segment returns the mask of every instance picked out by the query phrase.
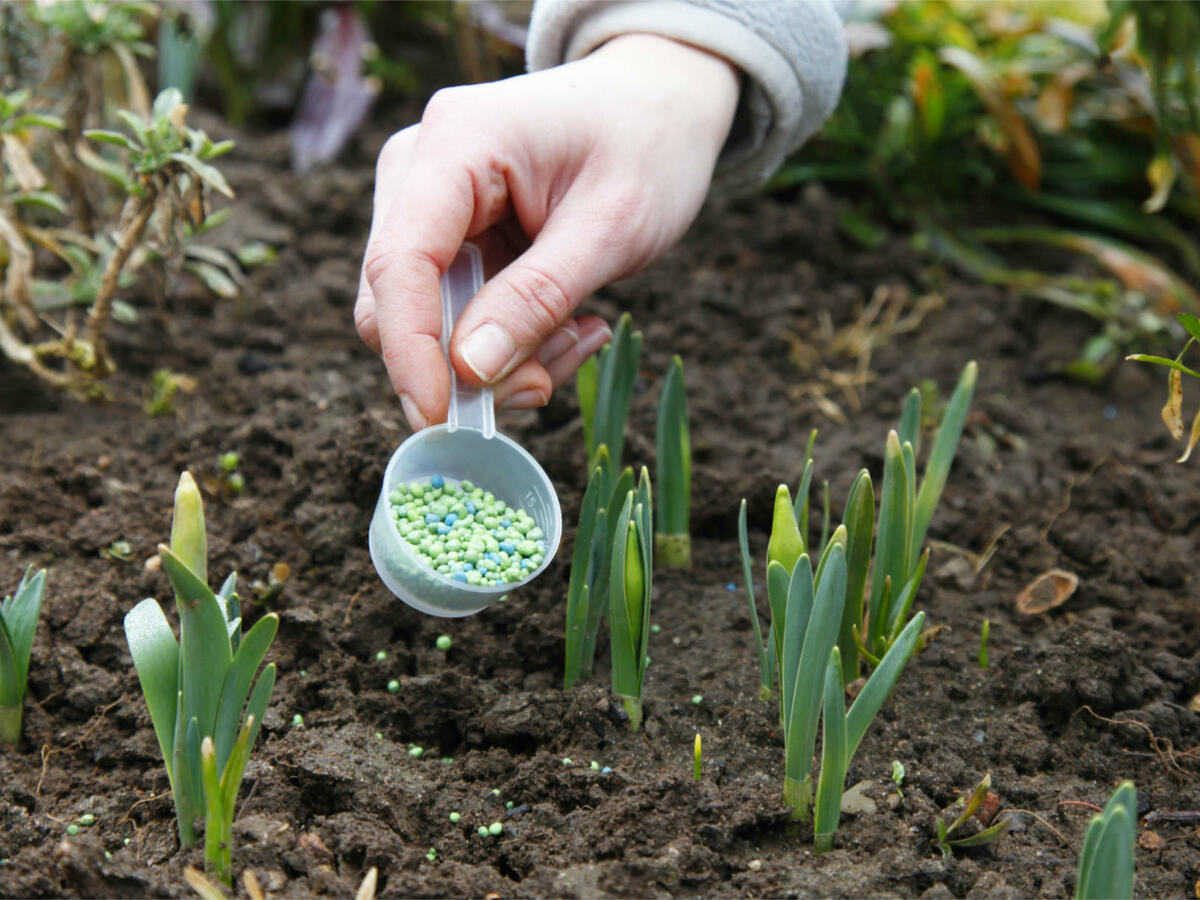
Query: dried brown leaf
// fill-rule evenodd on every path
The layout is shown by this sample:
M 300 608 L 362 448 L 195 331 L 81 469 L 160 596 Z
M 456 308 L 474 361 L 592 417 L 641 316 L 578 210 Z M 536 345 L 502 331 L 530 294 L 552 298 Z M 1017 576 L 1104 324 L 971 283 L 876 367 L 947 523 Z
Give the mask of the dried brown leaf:
M 1192 452 L 1195 447 L 1200 440 L 1200 409 L 1193 421 L 1191 428 L 1187 446 L 1184 453 L 1177 461 L 1181 463 L 1185 462 L 1189 459 Z
M 1077 575 L 1065 570 L 1052 568 L 1038 576 L 1017 595 L 1015 602 L 1018 612 L 1027 615 L 1033 615 L 1043 613 L 1062 605 L 1076 590 L 1079 580 Z
M 16 181 L 18 188 L 23 192 L 39 190 L 45 186 L 45 177 L 33 161 L 23 142 L 13 134 L 3 134 L 2 139 L 2 154 L 4 162 Z

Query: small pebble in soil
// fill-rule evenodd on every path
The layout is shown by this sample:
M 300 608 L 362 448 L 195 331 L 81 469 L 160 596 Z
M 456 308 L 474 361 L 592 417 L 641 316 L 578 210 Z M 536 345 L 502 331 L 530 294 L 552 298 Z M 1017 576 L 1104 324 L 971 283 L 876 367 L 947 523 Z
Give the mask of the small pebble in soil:
M 73 823 L 67 826 L 66 830 L 67 834 L 73 836 L 79 834 L 79 826 Z
M 1103 409 L 1103 415 L 1105 419 L 1112 420 L 1118 416 L 1118 411 L 1116 407 L 1111 405 L 1106 405 Z
M 402 538 L 426 567 L 455 581 L 476 586 L 493 586 L 518 582 L 544 562 L 546 547 L 545 533 L 524 510 L 513 509 L 490 493 L 466 481 L 456 484 L 440 475 L 435 475 L 424 482 L 417 481 L 398 485 L 389 495 L 392 519 Z
M 415 745 L 410 745 L 409 750 L 409 755 L 416 759 L 420 759 L 424 752 L 422 747 Z
M 383 650 L 378 650 L 375 655 L 375 661 L 384 661 L 387 657 L 387 653 Z
M 461 815 L 458 811 L 454 811 L 449 814 L 449 821 L 454 824 L 459 823 L 461 819 Z
M 725 587 L 727 591 L 732 592 L 737 591 L 737 585 L 731 581 L 726 583 Z
M 499 822 L 493 822 L 487 829 L 491 836 L 499 836 L 503 831 L 503 824 Z
M 292 717 L 291 724 L 293 728 L 302 727 L 304 724 L 304 720 L 301 714 L 297 713 Z
M 79 824 L 86 826 L 91 826 L 95 823 L 96 819 L 94 815 L 90 813 L 85 813 L 79 817 Z
M 703 701 L 703 695 L 697 694 L 692 696 L 691 703 L 695 706 L 699 706 Z
M 601 769 L 601 774 L 604 775 L 611 774 L 614 770 L 610 767 L 606 766 Z
M 387 687 L 388 692 L 395 694 L 399 692 L 400 688 L 400 684 L 397 680 L 393 679 L 388 682 Z
M 445 634 L 438 636 L 435 643 L 436 649 L 444 653 L 451 649 L 452 645 L 452 640 L 450 636 Z
M 753 871 L 757 871 L 761 869 L 763 864 L 761 859 L 752 859 L 747 864 L 748 868 Z

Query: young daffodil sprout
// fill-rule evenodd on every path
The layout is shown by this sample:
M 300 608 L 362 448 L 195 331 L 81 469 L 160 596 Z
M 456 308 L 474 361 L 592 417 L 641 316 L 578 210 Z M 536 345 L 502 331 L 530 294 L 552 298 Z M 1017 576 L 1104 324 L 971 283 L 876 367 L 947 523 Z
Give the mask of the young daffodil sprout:
M 687 568 L 691 563 L 690 527 L 691 453 L 682 360 L 676 355 L 663 381 L 659 404 L 656 435 L 656 459 L 657 516 L 656 555 L 664 566 Z
M 702 777 L 702 742 L 700 733 L 696 732 L 694 740 L 693 753 L 693 776 L 695 781 L 700 781 Z
M 640 729 L 642 719 L 642 687 L 648 659 L 647 653 L 652 590 L 653 524 L 649 473 L 643 467 L 637 489 L 627 492 L 617 520 L 610 567 L 609 608 L 613 688 L 630 717 L 631 730 Z
M 1135 826 L 1137 818 L 1137 798 L 1133 781 L 1125 780 L 1116 790 L 1101 813 L 1092 818 L 1087 829 L 1079 864 L 1075 896 L 1076 900 L 1124 900 L 1133 896 Z
M 195 841 L 194 818 L 205 817 L 205 867 L 212 875 L 231 885 L 232 824 L 238 791 L 275 682 L 275 664 L 269 664 L 254 678 L 279 626 L 275 613 L 264 616 L 243 636 L 240 603 L 235 592 L 236 575 L 230 575 L 216 595 L 208 586 L 206 535 L 201 495 L 190 473 L 184 472 L 177 487 L 170 546 L 160 545 L 158 551 L 175 593 L 181 629 L 178 642 L 159 604 L 153 598 L 142 601 L 125 618 L 126 636 L 163 756 L 175 804 L 181 844 L 187 846 Z
M 921 551 L 929 525 L 940 498 L 959 443 L 974 391 L 977 374 L 976 364 L 972 361 L 965 367 L 947 407 L 918 487 L 915 462 L 919 441 L 919 427 L 922 416 L 920 391 L 914 388 L 906 401 L 899 432 L 893 431 L 888 434 L 869 603 L 865 623 L 855 644 L 871 665 L 875 665 L 903 628 L 924 574 L 928 554 Z
M 858 746 L 878 711 L 889 696 L 900 674 L 915 650 L 924 625 L 924 613 L 919 611 L 906 626 L 862 687 L 847 713 L 844 705 L 845 685 L 839 648 L 833 647 L 826 667 L 822 716 L 823 728 L 822 766 L 818 780 L 814 819 L 814 838 L 816 852 L 821 853 L 831 848 L 833 835 L 839 823 L 844 781 Z M 898 762 L 893 762 L 893 775 L 898 787 L 904 776 L 903 766 Z
M 21 735 L 23 707 L 33 642 L 44 592 L 45 569 L 35 573 L 30 566 L 13 596 L 4 598 L 0 606 L 0 743 L 18 744 Z
M 605 446 L 612 461 L 611 474 L 621 471 L 625 430 L 642 346 L 642 333 L 632 331 L 632 317 L 626 312 L 619 319 L 611 341 L 577 371 L 577 390 L 585 437 L 589 472 L 595 468 L 600 447 Z M 610 481 L 605 486 L 609 493 L 613 486 Z
M 569 689 L 578 680 L 592 675 L 599 626 L 609 603 L 608 592 L 612 547 L 620 505 L 634 485 L 632 469 L 627 468 L 616 478 L 612 478 L 607 447 L 601 444 L 596 454 L 596 461 L 584 495 L 576 536 L 569 579 L 566 624 L 564 688 Z
M 940 817 L 934 820 L 937 833 L 936 842 L 943 855 L 943 862 L 948 863 L 953 859 L 953 850 L 982 846 L 999 840 L 1012 826 L 1012 818 L 1006 815 L 986 828 L 974 834 L 962 837 L 955 837 L 956 832 L 979 811 L 986 799 L 991 787 L 990 772 L 980 782 L 969 797 L 960 801 L 963 805 L 963 810 L 948 827 Z

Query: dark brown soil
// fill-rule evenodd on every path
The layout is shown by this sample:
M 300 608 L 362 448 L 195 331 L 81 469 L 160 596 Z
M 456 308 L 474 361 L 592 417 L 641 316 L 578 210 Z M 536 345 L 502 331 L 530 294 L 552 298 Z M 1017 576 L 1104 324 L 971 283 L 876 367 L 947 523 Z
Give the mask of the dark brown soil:
M 369 213 L 370 166 L 292 178 L 281 141 L 263 140 L 226 167 L 241 195 L 227 240 L 262 239 L 282 247 L 278 264 L 254 274 L 244 303 L 210 303 L 191 285 L 177 285 L 169 327 L 147 321 L 118 341 L 117 402 L 96 408 L 59 400 L 13 368 L 0 368 L 0 418 L 7 464 L 0 473 L 0 586 L 12 590 L 27 564 L 49 567 L 49 589 L 32 661 L 24 743 L 0 751 L 0 894 L 7 896 L 190 896 L 180 872 L 201 853 L 178 849 L 166 777 L 122 633 L 122 615 L 144 596 L 169 597 L 165 575 L 142 567 L 168 532 L 173 486 L 181 468 L 209 477 L 219 451 L 238 450 L 248 487 L 238 499 L 207 498 L 213 577 L 236 568 L 247 587 L 284 561 L 294 573 L 277 601 L 279 683 L 242 792 L 234 855 L 274 896 L 351 895 L 369 866 L 378 866 L 381 896 L 1070 896 L 1085 822 L 1122 777 L 1136 780 L 1143 812 L 1200 809 L 1200 716 L 1188 706 L 1200 689 L 1197 465 L 1181 466 L 1158 418 L 1164 383 L 1158 372 L 1126 364 L 1099 390 L 1054 377 L 1089 334 L 1089 322 L 933 271 L 901 241 L 866 252 L 838 237 L 835 201 L 817 189 L 787 201 L 758 198 L 708 210 L 683 244 L 652 269 L 589 302 L 603 316 L 630 309 L 647 338 L 628 445 L 631 462 L 652 464 L 656 386 L 673 353 L 685 358 L 695 446 L 695 568 L 657 573 L 645 733 L 629 733 L 608 698 L 606 639 L 593 681 L 565 694 L 560 688 L 569 540 L 544 579 L 465 621 L 426 618 L 393 599 L 373 574 L 365 532 L 389 453 L 408 433 L 379 361 L 356 340 L 350 314 Z M 775 485 L 797 480 L 809 429 L 819 425 L 818 478 L 829 478 L 835 516 L 857 469 L 879 472 L 885 435 L 909 386 L 932 378 L 945 396 L 968 358 L 980 362 L 975 409 L 932 530 L 934 557 L 917 605 L 944 631 L 912 663 L 858 753 L 849 783 L 863 782 L 878 811 L 845 817 L 832 853 L 815 858 L 808 826 L 790 827 L 780 796 L 783 756 L 774 707 L 761 701 L 735 538 L 738 500 L 748 497 L 754 553 L 760 558 Z M 501 425 L 544 463 L 573 525 L 583 487 L 582 436 L 573 400 L 565 395 L 540 413 L 504 414 Z M 1016 826 L 1000 843 L 944 861 L 932 842 L 935 817 L 987 773 Z M 1139 896 L 1192 896 L 1200 869 L 1196 824 L 1142 825 L 1136 888 Z M 859 387 L 838 387 L 858 366 L 831 341 L 882 288 L 925 316 L 919 327 L 882 334 Z M 1054 565 L 1079 574 L 1079 591 L 1053 613 L 1024 619 L 1012 604 L 1021 586 Z M 170 418 L 148 419 L 137 403 L 150 371 L 163 366 L 196 374 L 200 385 Z M 109 561 L 98 552 L 120 538 L 133 544 L 132 562 Z M 907 767 L 902 804 L 892 809 L 892 759 Z M 704 735 L 704 779 L 691 780 L 692 739 Z M 990 667 L 977 663 L 980 624 L 991 619 Z M 67 838 L 66 825 L 88 811 L 98 822 Z M 502 820 L 503 836 L 479 838 L 477 826 Z M 433 648 L 442 632 L 455 642 L 446 655 Z M 987 565 L 974 564 L 1005 527 Z

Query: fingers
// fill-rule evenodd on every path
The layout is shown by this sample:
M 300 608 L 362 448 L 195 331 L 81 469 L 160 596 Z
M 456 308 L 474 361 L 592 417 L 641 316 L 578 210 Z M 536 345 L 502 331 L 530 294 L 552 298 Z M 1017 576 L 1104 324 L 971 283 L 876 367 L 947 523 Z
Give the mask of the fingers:
M 451 358 L 459 374 L 472 384 L 496 384 L 507 377 L 552 339 L 557 345 L 548 354 L 556 359 L 574 342 L 556 333 L 569 319 L 574 309 L 586 295 L 619 276 L 627 262 L 625 256 L 608 252 L 608 244 L 585 217 L 571 214 L 560 207 L 538 234 L 531 247 L 487 283 L 457 321 L 451 347 Z
M 553 389 L 561 386 L 573 376 L 583 362 L 611 339 L 611 331 L 603 320 L 594 315 L 572 320 L 552 334 L 539 350 L 537 356 L 521 364 L 501 383 L 494 387 L 493 394 L 497 406 L 506 409 L 526 409 L 542 407 L 546 404 Z

